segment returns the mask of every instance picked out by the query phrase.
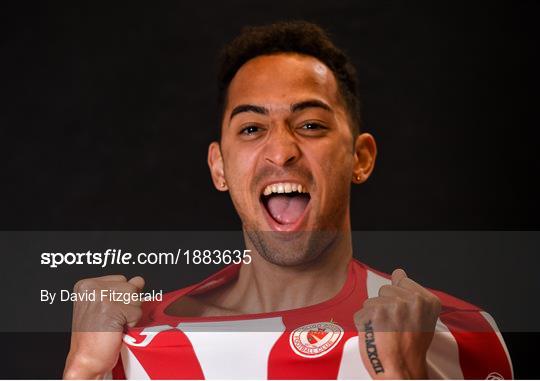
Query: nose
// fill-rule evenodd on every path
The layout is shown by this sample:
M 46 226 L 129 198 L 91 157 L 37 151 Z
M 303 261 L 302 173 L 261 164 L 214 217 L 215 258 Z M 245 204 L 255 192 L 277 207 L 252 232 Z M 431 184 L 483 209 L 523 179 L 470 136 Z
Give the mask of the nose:
M 300 156 L 300 150 L 293 134 L 287 126 L 276 126 L 273 130 L 266 143 L 265 144 L 265 149 L 264 153 L 266 161 L 277 166 L 282 167 L 290 165 L 297 161 Z

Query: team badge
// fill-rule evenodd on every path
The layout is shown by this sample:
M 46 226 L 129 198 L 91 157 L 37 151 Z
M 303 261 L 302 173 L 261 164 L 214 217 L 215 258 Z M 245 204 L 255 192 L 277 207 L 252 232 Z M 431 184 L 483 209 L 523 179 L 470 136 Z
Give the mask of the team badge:
M 308 358 L 313 358 L 320 357 L 331 351 L 339 342 L 342 338 L 344 334 L 344 329 L 334 322 L 320 322 L 305 325 L 298 328 L 291 332 L 289 342 L 293 351 L 300 356 Z

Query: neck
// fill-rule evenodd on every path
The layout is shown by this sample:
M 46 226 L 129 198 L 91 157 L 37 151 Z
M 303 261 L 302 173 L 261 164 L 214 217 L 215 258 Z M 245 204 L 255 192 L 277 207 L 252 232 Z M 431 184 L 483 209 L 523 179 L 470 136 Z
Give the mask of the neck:
M 347 269 L 352 256 L 351 233 L 349 229 L 344 232 L 339 233 L 337 239 L 316 259 L 308 263 L 295 266 L 282 266 L 271 263 L 264 259 L 246 239 L 246 248 L 251 249 L 252 261 L 249 265 L 243 265 L 240 270 L 238 280 L 233 287 L 235 291 L 228 295 L 235 295 L 237 299 L 229 301 L 245 313 L 261 313 L 300 308 L 323 302 L 335 296 L 342 288 L 347 277 Z

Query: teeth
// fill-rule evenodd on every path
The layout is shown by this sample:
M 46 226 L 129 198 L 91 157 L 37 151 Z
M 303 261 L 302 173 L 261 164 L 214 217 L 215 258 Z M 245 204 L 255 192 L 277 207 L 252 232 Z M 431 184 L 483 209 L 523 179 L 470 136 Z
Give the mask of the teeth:
M 307 189 L 300 184 L 296 183 L 276 183 L 267 186 L 263 191 L 263 195 L 267 196 L 273 193 L 292 193 L 290 192 L 308 193 Z

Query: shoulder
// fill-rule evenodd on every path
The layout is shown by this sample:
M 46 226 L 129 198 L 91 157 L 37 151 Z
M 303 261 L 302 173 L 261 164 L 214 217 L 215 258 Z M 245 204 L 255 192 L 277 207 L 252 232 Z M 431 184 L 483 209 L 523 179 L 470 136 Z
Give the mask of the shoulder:
M 511 360 L 505 342 L 493 317 L 482 308 L 440 290 L 426 288 L 441 300 L 442 309 L 437 322 L 436 331 L 428 353 L 428 365 L 430 369 L 430 378 L 478 379 L 495 378 L 509 379 L 514 377 Z M 359 274 L 363 271 L 368 298 L 377 297 L 380 286 L 391 283 L 391 275 L 374 269 L 360 262 L 355 260 L 354 264 Z
M 357 273 L 363 273 L 365 279 L 368 297 L 376 297 L 381 286 L 391 284 L 391 275 L 377 270 L 357 260 L 353 260 L 353 266 L 357 269 Z M 441 302 L 442 306 L 442 313 L 458 310 L 467 311 L 481 311 L 481 308 L 442 291 L 425 287 L 431 292 L 437 296 Z

